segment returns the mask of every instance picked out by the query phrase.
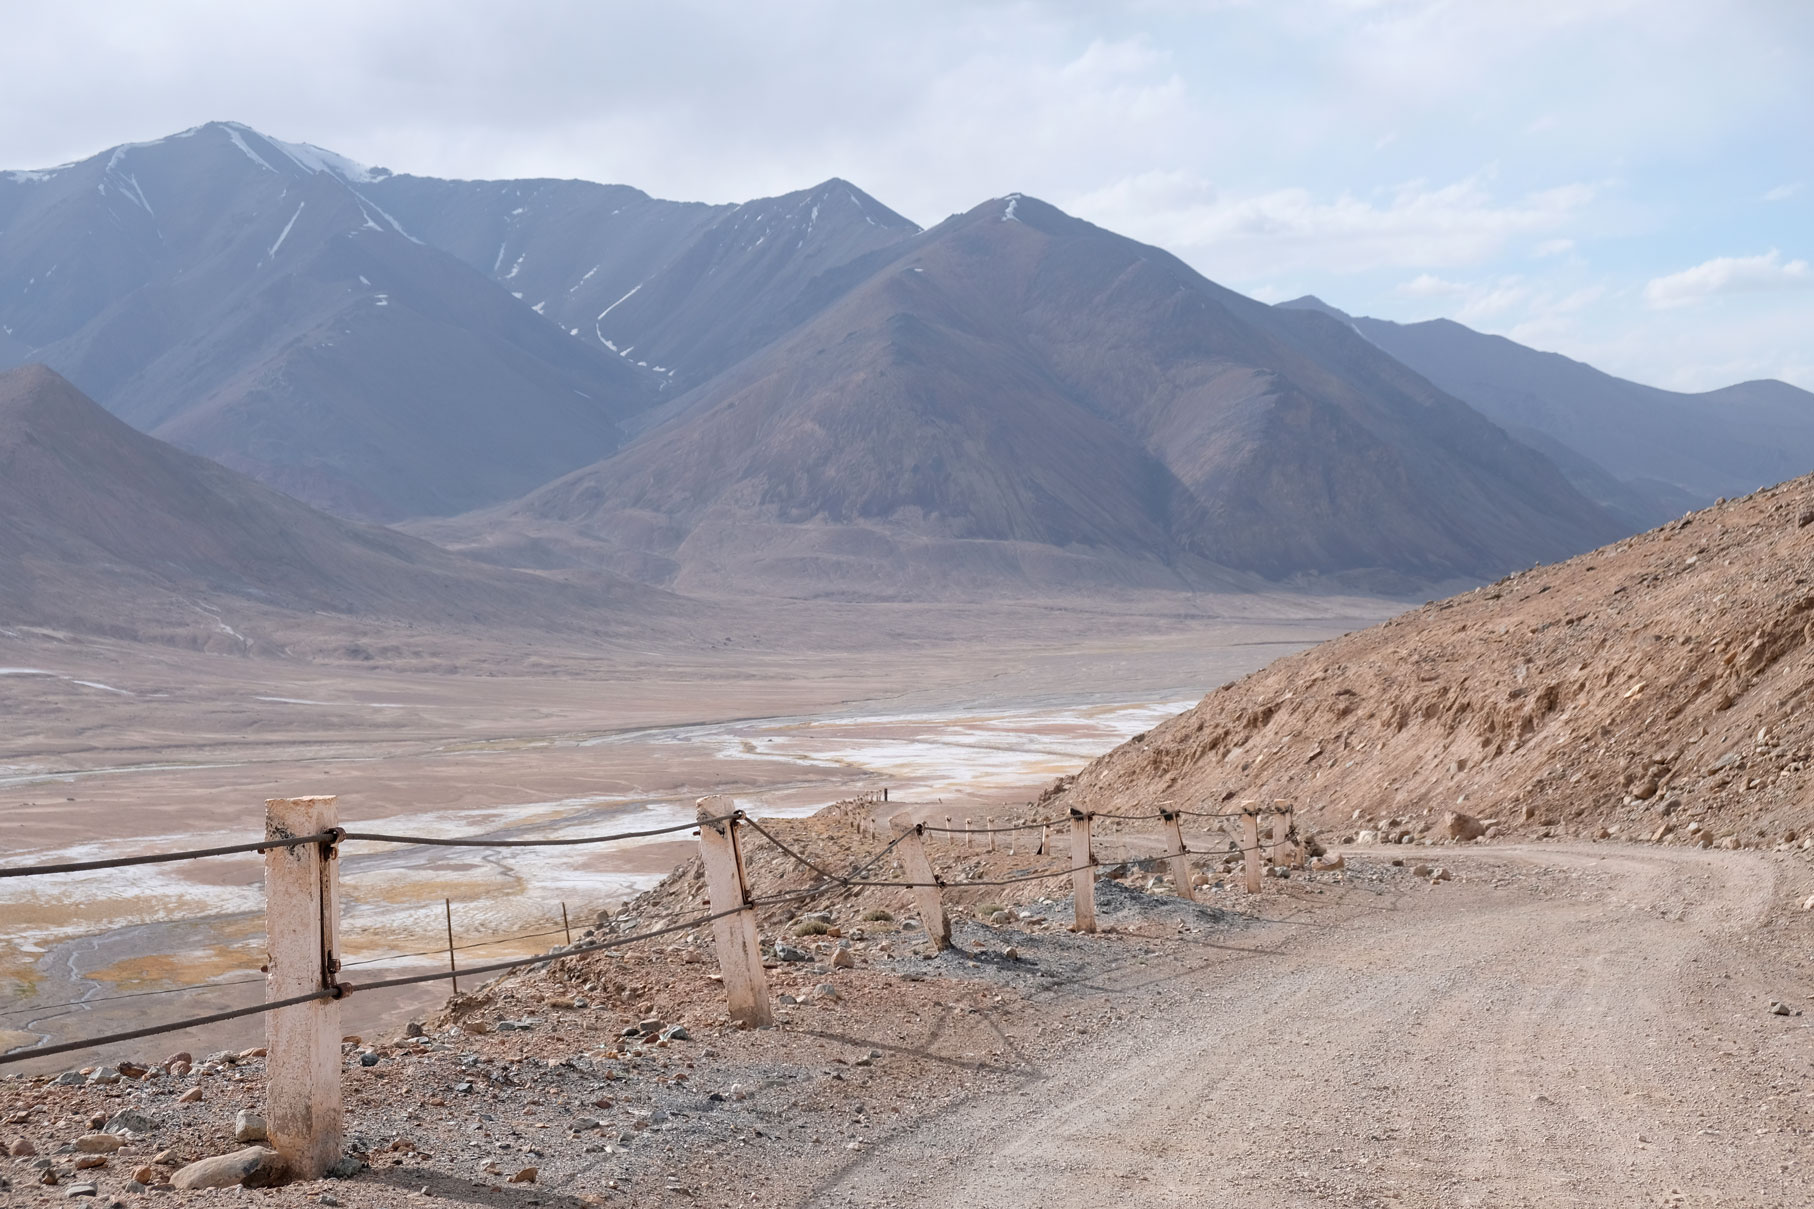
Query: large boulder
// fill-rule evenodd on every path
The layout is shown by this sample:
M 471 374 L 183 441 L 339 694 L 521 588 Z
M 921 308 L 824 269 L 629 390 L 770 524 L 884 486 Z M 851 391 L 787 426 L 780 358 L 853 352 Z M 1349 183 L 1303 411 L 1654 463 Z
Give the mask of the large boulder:
M 1486 826 L 1479 818 L 1457 811 L 1449 811 L 1444 814 L 1439 824 L 1438 831 L 1441 836 L 1458 841 L 1470 841 L 1479 837 L 1485 833 Z
M 182 1168 L 173 1175 L 171 1182 L 179 1190 L 213 1189 L 241 1185 L 249 1187 L 268 1187 L 280 1183 L 285 1173 L 283 1161 L 275 1151 L 261 1146 L 251 1146 L 234 1152 L 197 1161 Z

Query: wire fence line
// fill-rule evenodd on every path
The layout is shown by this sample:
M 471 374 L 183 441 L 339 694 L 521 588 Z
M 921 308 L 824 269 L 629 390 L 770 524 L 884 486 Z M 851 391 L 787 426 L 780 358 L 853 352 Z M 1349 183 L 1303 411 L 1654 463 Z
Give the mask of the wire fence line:
M 584 845 L 642 839 L 731 823 L 744 825 L 819 879 L 813 885 L 758 898 L 745 891 L 742 904 L 631 935 L 600 935 L 529 956 L 492 962 L 458 971 L 470 977 L 504 972 L 686 932 L 757 907 L 803 901 L 837 888 L 941 889 L 951 887 L 997 887 L 1067 877 L 1099 866 L 1094 856 L 1084 865 L 994 878 L 948 880 L 934 873 L 932 882 L 866 876 L 910 836 L 926 833 L 976 834 L 978 829 L 943 828 L 923 823 L 908 828 L 847 873 L 838 873 L 802 853 L 740 810 L 664 827 L 586 836 L 533 839 L 409 836 L 331 828 L 316 833 L 207 848 L 109 859 L 0 868 L 0 877 L 37 876 L 319 845 L 329 854 L 341 842 L 372 842 L 451 847 L 531 847 Z M 0 1066 L 224 1022 L 363 991 L 418 985 L 452 977 L 452 969 L 362 982 L 339 980 L 312 992 L 121 1032 L 0 1053 Z M 109 1002 L 248 985 L 266 980 L 247 978 L 2 1010 L 0 1016 L 36 1011 L 60 1014 Z M 418 951 L 365 958 L 330 967 L 335 971 L 507 944 L 570 932 L 562 928 L 453 945 Z M 1181 814 L 1220 818 L 1242 817 L 1251 813 L 1208 814 L 1201 812 L 1165 811 L 1149 815 L 1088 814 L 985 829 L 981 832 L 1027 830 L 1096 817 L 1134 821 L 1170 820 Z M 1225 848 L 1205 851 L 1182 846 L 1177 851 L 1129 856 L 1122 863 L 1147 863 L 1192 856 L 1231 856 L 1265 849 L 1264 843 L 1242 847 L 1232 842 Z

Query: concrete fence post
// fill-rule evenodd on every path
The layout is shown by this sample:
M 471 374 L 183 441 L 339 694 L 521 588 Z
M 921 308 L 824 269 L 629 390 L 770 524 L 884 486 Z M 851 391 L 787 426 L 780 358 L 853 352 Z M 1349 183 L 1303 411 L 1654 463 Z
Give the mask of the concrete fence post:
M 898 848 L 907 880 L 913 884 L 912 894 L 923 924 L 936 949 L 948 948 L 951 942 L 951 926 L 942 905 L 940 887 L 925 852 L 923 827 L 904 815 L 895 817 L 892 823 L 902 838 Z
M 342 1156 L 344 1118 L 341 1084 L 341 1034 L 338 999 L 323 999 L 266 1013 L 267 1065 L 265 1116 L 269 1141 L 296 1179 L 319 1180 Z M 264 854 L 267 907 L 267 1001 L 285 999 L 337 985 L 338 860 L 333 842 L 268 848 Z M 266 800 L 266 839 L 279 840 L 331 831 L 338 827 L 337 799 L 332 796 Z
M 1072 875 L 1074 894 L 1074 923 L 1078 932 L 1093 932 L 1097 931 L 1094 906 L 1094 859 L 1091 841 L 1091 815 L 1073 808 L 1070 812 Z
M 1187 900 L 1195 901 L 1194 889 L 1191 884 L 1189 865 L 1181 830 L 1180 815 L 1175 811 L 1161 808 L 1161 816 L 1164 834 L 1169 846 L 1168 851 L 1173 854 L 1168 862 L 1176 893 Z
M 1270 855 L 1271 861 L 1274 865 L 1281 866 L 1289 864 L 1287 857 L 1289 820 L 1285 813 L 1275 810 L 1273 817 L 1272 836 Z
M 760 950 L 756 914 L 749 892 L 731 798 L 711 795 L 698 801 L 699 837 L 711 911 L 720 917 L 713 920 L 714 940 L 732 1022 L 746 1028 L 765 1027 L 773 1023 L 772 1007 Z
M 1260 894 L 1262 875 L 1258 812 L 1248 805 L 1244 810 L 1242 820 L 1242 844 L 1245 863 L 1245 889 L 1248 894 Z

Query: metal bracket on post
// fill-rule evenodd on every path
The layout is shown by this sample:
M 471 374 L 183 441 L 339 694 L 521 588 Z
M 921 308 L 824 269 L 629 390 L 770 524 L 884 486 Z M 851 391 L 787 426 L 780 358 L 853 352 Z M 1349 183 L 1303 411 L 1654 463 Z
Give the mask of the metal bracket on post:
M 1072 807 L 1070 813 L 1071 849 L 1073 870 L 1072 875 L 1074 894 L 1074 926 L 1078 932 L 1093 932 L 1097 931 L 1094 906 L 1094 858 L 1091 840 L 1091 815 Z
M 699 838 L 712 914 L 720 916 L 713 920 L 714 939 L 732 1021 L 744 1027 L 765 1027 L 773 1023 L 773 1011 L 761 956 L 755 911 L 749 890 L 736 829 L 737 815 L 728 796 L 713 796 L 698 800 Z
M 326 796 L 266 801 L 266 839 L 280 840 L 325 833 L 329 838 L 308 845 L 275 845 L 265 850 L 268 962 L 267 999 L 283 999 L 327 989 L 335 996 L 272 1011 L 266 1015 L 267 1048 L 266 1119 L 269 1140 L 296 1179 L 320 1179 L 341 1157 L 344 1117 L 341 1086 L 341 1068 L 337 934 L 338 919 L 337 798 Z

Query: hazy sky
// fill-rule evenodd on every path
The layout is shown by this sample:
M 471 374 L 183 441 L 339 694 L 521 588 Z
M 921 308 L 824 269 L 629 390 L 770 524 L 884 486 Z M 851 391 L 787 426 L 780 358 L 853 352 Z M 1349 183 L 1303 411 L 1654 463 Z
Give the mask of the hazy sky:
M 1017 190 L 1180 254 L 1213 279 L 1270 301 L 1312 292 L 1349 311 L 1405 320 L 1446 316 L 1651 383 L 1693 390 L 1768 375 L 1814 389 L 1814 0 L 1132 0 L 1128 3 L 686 0 L 639 4 L 478 0 L 29 4 L 0 0 L 0 167 L 42 167 L 220 117 L 402 171 L 463 177 L 570 176 L 633 184 L 659 196 L 720 201 L 778 193 L 842 175 L 922 224 Z

